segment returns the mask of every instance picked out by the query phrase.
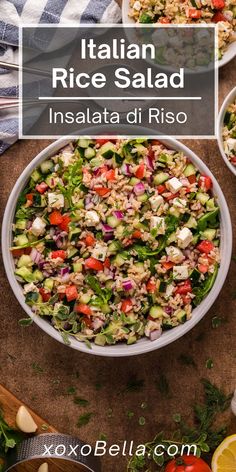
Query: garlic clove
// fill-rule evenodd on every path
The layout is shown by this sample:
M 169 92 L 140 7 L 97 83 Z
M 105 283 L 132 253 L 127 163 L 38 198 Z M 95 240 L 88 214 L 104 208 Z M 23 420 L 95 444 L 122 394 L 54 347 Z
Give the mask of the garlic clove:
M 16 424 L 17 426 L 22 432 L 27 433 L 35 433 L 37 429 L 37 426 L 28 410 L 27 410 L 25 406 L 22 405 L 18 410 L 16 417 Z
M 46 463 L 44 463 L 39 467 L 38 472 L 47 472 L 49 471 L 48 464 Z

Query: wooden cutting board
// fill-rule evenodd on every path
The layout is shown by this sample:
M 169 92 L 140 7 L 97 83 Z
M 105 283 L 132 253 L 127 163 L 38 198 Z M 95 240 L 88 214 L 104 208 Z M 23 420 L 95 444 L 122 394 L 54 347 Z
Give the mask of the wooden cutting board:
M 0 405 L 4 413 L 4 417 L 10 426 L 15 427 L 15 420 L 18 409 L 21 405 L 26 406 L 28 410 L 31 414 L 35 422 L 38 426 L 37 435 L 47 432 L 47 433 L 58 432 L 53 426 L 48 424 L 46 420 L 43 419 L 39 416 L 26 405 L 1 385 L 0 386 Z M 73 465 L 72 463 L 65 460 L 57 460 L 49 459 L 43 460 L 37 459 L 29 463 L 25 463 L 14 468 L 12 471 L 17 472 L 37 472 L 38 468 L 43 462 L 47 462 L 49 466 L 49 472 L 88 472 L 88 469 L 82 466 L 78 465 Z

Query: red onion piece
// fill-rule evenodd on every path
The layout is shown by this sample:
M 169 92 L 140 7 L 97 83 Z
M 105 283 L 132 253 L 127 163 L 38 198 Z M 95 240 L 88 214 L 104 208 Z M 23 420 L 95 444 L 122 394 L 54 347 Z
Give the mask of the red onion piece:
M 122 220 L 124 217 L 123 213 L 120 211 L 114 211 L 113 213 L 115 217 L 119 220 Z
M 121 167 L 121 171 L 124 175 L 129 176 L 133 175 L 132 174 L 131 169 L 131 165 L 129 164 L 123 163 Z
M 69 267 L 64 267 L 60 269 L 60 275 L 63 276 L 66 274 L 68 274 L 70 271 Z
M 133 285 L 132 281 L 128 279 L 128 280 L 123 281 L 122 285 L 125 291 L 128 291 L 133 289 Z
M 173 312 L 173 308 L 169 306 L 166 306 L 165 309 L 166 314 L 171 315 Z
M 114 231 L 114 229 L 110 226 L 108 224 L 102 223 L 102 231 L 105 233 L 113 233 Z
M 145 188 L 143 183 L 141 182 L 137 183 L 134 187 L 134 191 L 136 195 L 141 195 L 145 193 Z
M 154 167 L 152 158 L 150 156 L 146 156 L 146 164 L 148 169 L 152 171 L 154 170 Z
M 150 333 L 149 337 L 151 341 L 154 341 L 161 337 L 162 333 L 162 331 L 160 330 L 155 330 L 151 332 Z
M 32 250 L 30 254 L 30 256 L 32 260 L 35 264 L 40 264 L 38 263 L 42 261 L 42 254 L 34 248 L 32 248 Z

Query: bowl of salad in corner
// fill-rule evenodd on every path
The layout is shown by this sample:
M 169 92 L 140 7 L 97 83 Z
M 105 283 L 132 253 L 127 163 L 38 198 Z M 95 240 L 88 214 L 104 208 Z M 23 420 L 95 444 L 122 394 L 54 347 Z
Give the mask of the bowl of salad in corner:
M 218 123 L 218 143 L 221 154 L 226 164 L 233 174 L 236 175 L 236 86 L 226 97 L 222 105 L 219 116 Z
M 60 139 L 43 150 L 26 168 L 17 181 L 10 195 L 5 212 L 2 231 L 2 244 L 4 264 L 11 287 L 24 310 L 46 333 L 80 351 L 100 356 L 131 356 L 158 349 L 174 341 L 186 333 L 198 323 L 215 301 L 224 283 L 231 259 L 232 233 L 229 211 L 221 188 L 203 161 L 184 145 L 171 138 L 160 141 L 153 139 L 103 139 L 93 140 L 81 138 L 74 141 Z

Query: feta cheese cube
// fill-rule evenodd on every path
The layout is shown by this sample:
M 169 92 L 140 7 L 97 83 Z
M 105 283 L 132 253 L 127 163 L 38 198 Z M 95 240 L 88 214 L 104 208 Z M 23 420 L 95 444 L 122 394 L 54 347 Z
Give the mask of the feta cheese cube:
M 173 278 L 179 280 L 184 280 L 188 279 L 188 267 L 184 265 L 180 265 L 178 266 L 174 266 L 173 269 Z
M 187 201 L 183 199 L 181 199 L 177 197 L 175 199 L 174 197 L 173 204 L 174 206 L 178 208 L 182 208 L 182 209 L 186 207 L 187 203 Z
M 137 11 L 140 11 L 141 9 L 141 5 L 140 1 L 137 0 L 137 2 L 136 0 L 133 6 L 133 9 Z
M 178 248 L 174 246 L 170 246 L 166 248 L 166 252 L 168 256 L 170 261 L 175 263 L 179 263 L 183 261 L 184 260 L 184 256 L 181 250 Z
M 171 297 L 171 294 L 172 296 L 174 289 L 174 285 L 172 284 L 168 284 L 166 290 L 165 295 L 167 298 Z
M 31 227 L 31 231 L 34 235 L 38 237 L 39 236 L 43 235 L 45 231 L 46 224 L 43 220 L 42 218 L 38 217 L 33 221 L 33 223 Z
M 227 148 L 228 146 L 229 151 L 236 151 L 236 139 L 232 138 L 228 138 L 226 142 L 227 144 Z
M 149 199 L 152 209 L 155 211 L 163 204 L 164 200 L 162 196 L 160 195 L 154 195 Z
M 88 227 L 89 226 L 95 226 L 100 222 L 100 218 L 97 212 L 93 210 L 90 210 L 89 212 L 88 210 L 85 216 L 85 221 Z
M 59 209 L 64 207 L 64 197 L 62 194 L 58 194 L 51 192 L 49 192 L 48 195 L 48 205 L 49 207 Z
M 175 177 L 172 178 L 166 182 L 166 186 L 170 192 L 175 194 L 176 193 L 183 187 L 183 185 L 180 181 L 180 180 Z
M 106 245 L 104 245 L 97 243 L 94 248 L 92 252 L 92 257 L 103 262 L 104 262 L 106 258 L 107 250 L 108 249 Z
M 177 234 L 177 242 L 179 247 L 183 249 L 187 247 L 191 242 L 193 238 L 193 237 L 192 233 L 189 228 L 183 227 Z
M 165 234 L 166 224 L 165 226 L 165 221 L 163 217 L 153 216 L 150 219 L 150 229 L 157 229 L 157 235 L 160 234 Z

